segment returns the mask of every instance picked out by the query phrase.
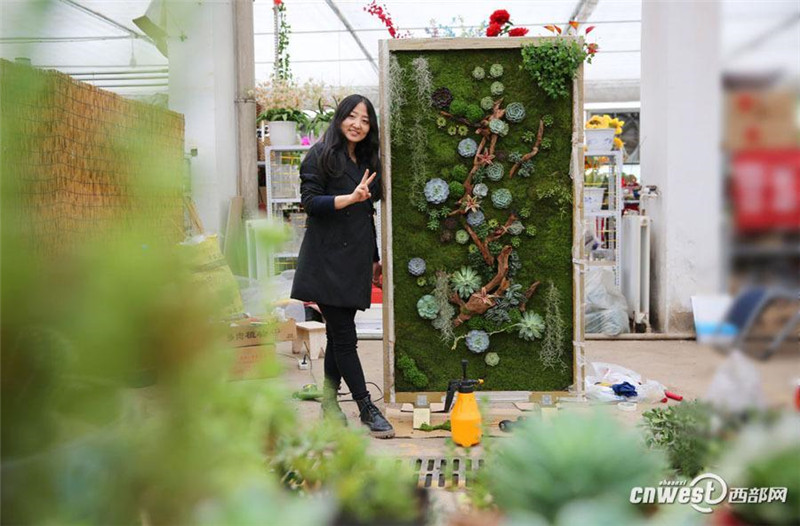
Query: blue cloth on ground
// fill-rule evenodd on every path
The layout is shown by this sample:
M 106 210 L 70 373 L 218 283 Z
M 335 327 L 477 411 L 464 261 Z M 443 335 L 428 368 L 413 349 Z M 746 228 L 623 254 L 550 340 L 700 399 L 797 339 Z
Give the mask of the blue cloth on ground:
M 637 396 L 637 392 L 635 387 L 627 381 L 619 384 L 615 384 L 611 386 L 614 392 L 617 396 L 632 397 Z

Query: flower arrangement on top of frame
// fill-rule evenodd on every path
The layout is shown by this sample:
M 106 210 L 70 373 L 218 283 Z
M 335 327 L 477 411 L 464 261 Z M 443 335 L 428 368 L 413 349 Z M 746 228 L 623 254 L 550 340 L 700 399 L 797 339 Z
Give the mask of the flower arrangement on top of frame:
M 460 359 L 467 357 L 474 372 L 484 378 L 488 390 L 560 390 L 571 384 L 572 184 L 569 176 L 572 127 L 572 97 L 550 99 L 525 70 L 521 49 L 486 49 L 482 50 L 391 52 L 389 67 L 389 102 L 392 146 L 393 252 L 395 297 L 394 305 L 397 367 L 396 390 L 445 390 L 448 380 L 458 374 Z

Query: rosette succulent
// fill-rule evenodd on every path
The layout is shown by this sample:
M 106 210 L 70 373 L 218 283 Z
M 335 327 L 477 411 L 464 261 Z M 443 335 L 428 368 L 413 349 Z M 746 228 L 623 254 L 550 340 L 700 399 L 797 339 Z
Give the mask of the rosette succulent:
M 482 330 L 471 330 L 466 334 L 465 342 L 468 349 L 472 352 L 478 354 L 485 352 L 489 347 L 490 340 L 488 333 Z
M 524 225 L 519 221 L 515 221 L 510 224 L 507 231 L 513 236 L 517 236 L 523 233 L 525 229 Z
M 477 122 L 483 119 L 484 113 L 480 106 L 476 104 L 469 104 L 466 110 L 465 116 L 469 121 L 473 122 Z
M 446 218 L 443 223 L 444 227 L 449 230 L 454 230 L 458 226 L 458 222 L 456 218 L 454 217 L 446 217 Z
M 480 104 L 481 108 L 484 110 L 488 111 L 492 109 L 494 104 L 494 100 L 491 96 L 486 96 L 481 99 Z
M 517 326 L 520 332 L 518 334 L 520 338 L 528 341 L 532 341 L 537 338 L 541 338 L 545 327 L 544 321 L 540 315 L 526 310 Z
M 504 136 L 508 133 L 509 129 L 508 125 L 505 121 L 498 119 L 491 119 L 489 122 L 489 128 L 491 132 L 496 134 L 500 136 Z
M 483 198 L 488 195 L 488 186 L 483 183 L 477 183 L 473 188 L 473 195 L 477 197 Z
M 553 125 L 554 121 L 554 119 L 552 115 L 548 114 L 542 117 L 542 122 L 543 120 L 544 125 L 548 127 Z
M 449 195 L 449 186 L 443 179 L 435 178 L 427 182 L 424 189 L 424 194 L 427 201 L 433 204 L 440 204 L 446 201 Z
M 445 244 L 451 242 L 453 239 L 453 234 L 452 230 L 445 230 L 441 232 L 439 239 L 441 243 Z
M 499 355 L 495 352 L 488 352 L 485 357 L 485 364 L 491 367 L 494 367 L 498 365 L 500 360 Z
M 433 320 L 437 318 L 439 311 L 438 303 L 433 295 L 424 295 L 417 301 L 417 310 L 420 317 L 429 320 Z
M 492 192 L 491 199 L 494 206 L 499 209 L 506 209 L 511 205 L 512 201 L 512 196 L 509 190 L 504 188 L 500 188 Z
M 462 244 L 462 245 L 467 243 L 468 242 L 470 238 L 468 232 L 465 230 L 458 230 L 455 234 L 455 239 L 457 243 Z
M 498 63 L 497 63 L 490 65 L 489 73 L 490 77 L 494 78 L 498 78 L 502 76 L 504 71 L 504 69 L 502 65 Z
M 514 163 L 518 163 L 522 161 L 523 155 L 523 154 L 517 151 L 512 151 L 508 156 L 508 161 Z
M 469 267 L 461 267 L 461 269 L 453 273 L 450 279 L 453 290 L 461 297 L 465 299 L 467 298 L 480 287 L 481 279 L 478 273 Z
M 477 145 L 476 141 L 471 138 L 465 138 L 459 142 L 458 147 L 458 153 L 463 157 L 469 158 L 475 156 L 477 149 Z
M 466 136 L 469 132 L 469 128 L 465 125 L 459 125 L 457 129 L 457 131 L 458 135 L 462 136 Z
M 448 134 L 452 136 L 455 136 L 457 132 L 457 127 L 454 125 L 450 125 L 447 130 Z
M 435 90 L 431 95 L 431 102 L 433 106 L 441 110 L 444 110 L 448 108 L 453 100 L 453 96 L 450 90 L 446 87 L 442 87 Z
M 542 139 L 540 146 L 542 150 L 549 150 L 552 146 L 552 140 L 548 137 L 546 137 Z
M 525 108 L 523 104 L 519 102 L 514 102 L 509 104 L 506 108 L 505 116 L 508 121 L 514 123 L 518 123 L 522 121 L 526 116 L 526 112 Z
M 488 227 L 491 229 L 496 229 L 499 225 L 499 221 L 496 219 L 490 219 L 488 222 Z
M 419 277 L 416 282 L 418 286 L 423 287 L 427 285 L 427 281 L 425 277 Z
M 502 82 L 498 81 L 496 81 L 491 84 L 490 88 L 490 92 L 495 96 L 499 96 L 503 93 L 505 88 Z
M 472 77 L 477 80 L 481 80 L 485 78 L 485 73 L 486 75 L 484 68 L 480 66 L 476 66 L 472 71 Z
M 469 225 L 473 228 L 483 223 L 485 219 L 484 213 L 478 209 L 477 211 L 473 211 L 469 212 L 466 216 L 466 220 Z
M 424 259 L 417 257 L 410 259 L 408 266 L 408 270 L 411 275 L 416 276 L 422 276 L 426 271 L 426 263 Z
M 446 126 L 447 124 L 447 120 L 445 117 L 441 116 L 437 117 L 436 123 L 439 128 L 442 128 Z
M 531 160 L 527 160 L 522 163 L 520 167 L 519 173 L 521 177 L 525 177 L 525 178 L 529 177 L 533 174 L 534 168 L 534 162 Z
M 492 181 L 496 182 L 502 179 L 504 175 L 504 168 L 502 164 L 494 163 L 486 167 L 486 177 Z

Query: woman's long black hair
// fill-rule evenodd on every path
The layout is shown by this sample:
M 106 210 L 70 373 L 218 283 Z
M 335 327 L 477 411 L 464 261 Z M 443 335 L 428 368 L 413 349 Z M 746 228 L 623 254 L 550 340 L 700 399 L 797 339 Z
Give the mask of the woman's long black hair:
M 355 145 L 355 154 L 359 165 L 365 164 L 371 172 L 378 171 L 380 167 L 379 148 L 379 133 L 376 112 L 371 102 L 365 96 L 354 94 L 343 99 L 338 105 L 331 123 L 321 139 L 322 147 L 320 155 L 320 167 L 326 176 L 337 176 L 343 173 L 346 160 L 348 140 L 341 131 L 341 126 L 344 121 L 358 104 L 362 102 L 366 105 L 370 129 L 366 137 Z

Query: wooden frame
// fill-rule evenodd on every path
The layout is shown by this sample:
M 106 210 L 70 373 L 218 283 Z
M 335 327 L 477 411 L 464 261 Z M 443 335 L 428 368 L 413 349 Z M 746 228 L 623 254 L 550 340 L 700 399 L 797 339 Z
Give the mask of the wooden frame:
M 380 41 L 379 62 L 379 76 L 382 171 L 383 183 L 382 217 L 383 307 L 384 391 L 387 403 L 415 403 L 418 396 L 426 396 L 429 402 L 439 402 L 445 392 L 395 392 L 394 357 L 395 338 L 392 247 L 391 135 L 389 119 L 389 108 L 388 71 L 390 51 L 447 51 L 481 49 L 514 49 L 554 37 L 515 38 L 447 38 L 425 39 L 397 39 Z M 583 65 L 581 65 L 573 83 L 573 111 L 572 142 L 570 175 L 573 181 L 573 241 L 572 245 L 573 269 L 573 383 L 579 397 L 583 395 L 584 361 L 584 328 L 583 293 L 585 266 L 583 241 L 583 181 L 584 177 L 583 122 Z M 566 395 L 566 391 L 498 391 L 483 393 L 491 400 L 526 400 L 540 402 L 543 397 L 550 396 L 554 404 L 556 396 Z M 581 37 L 560 37 L 565 38 L 575 38 L 582 42 Z

